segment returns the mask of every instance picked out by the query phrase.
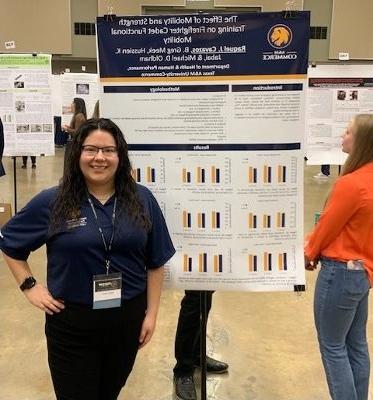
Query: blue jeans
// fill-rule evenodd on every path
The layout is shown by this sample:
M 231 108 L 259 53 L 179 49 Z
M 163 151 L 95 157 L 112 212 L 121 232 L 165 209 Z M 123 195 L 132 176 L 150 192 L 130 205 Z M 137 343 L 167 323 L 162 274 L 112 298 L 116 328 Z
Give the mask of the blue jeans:
M 317 279 L 315 291 L 314 306 L 314 315 L 321 355 L 332 400 L 368 400 L 370 365 L 368 347 L 366 337 L 366 327 L 368 312 L 368 298 L 370 286 L 365 270 L 349 270 L 345 263 L 323 258 L 320 262 L 322 266 Z

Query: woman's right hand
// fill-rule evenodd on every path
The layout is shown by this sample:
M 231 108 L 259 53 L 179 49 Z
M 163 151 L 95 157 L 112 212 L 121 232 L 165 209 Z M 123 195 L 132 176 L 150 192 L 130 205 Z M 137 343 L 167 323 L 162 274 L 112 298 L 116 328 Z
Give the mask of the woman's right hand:
M 52 315 L 61 311 L 65 308 L 64 304 L 60 301 L 53 298 L 48 289 L 44 286 L 40 284 L 36 284 L 35 286 L 30 289 L 24 290 L 24 293 L 29 302 L 38 308 L 46 312 L 47 314 Z

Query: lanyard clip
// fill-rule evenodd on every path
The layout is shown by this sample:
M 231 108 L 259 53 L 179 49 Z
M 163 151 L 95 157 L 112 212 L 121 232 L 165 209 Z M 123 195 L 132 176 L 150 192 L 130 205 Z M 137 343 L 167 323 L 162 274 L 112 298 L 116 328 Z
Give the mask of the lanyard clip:
M 110 262 L 107 258 L 106 263 L 106 275 L 109 275 Z

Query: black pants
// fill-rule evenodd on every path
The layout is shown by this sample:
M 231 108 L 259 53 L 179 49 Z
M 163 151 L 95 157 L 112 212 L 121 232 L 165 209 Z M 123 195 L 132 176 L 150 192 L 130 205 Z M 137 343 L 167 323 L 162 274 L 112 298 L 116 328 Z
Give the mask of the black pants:
M 329 176 L 330 174 L 330 165 L 324 165 L 326 164 L 322 165 L 321 166 L 321 171 L 324 175 Z
M 146 294 L 144 293 L 126 302 L 119 308 L 96 310 L 80 306 L 67 304 L 65 310 L 58 314 L 47 315 L 45 328 L 48 351 L 48 360 L 57 400 L 115 400 L 125 384 L 134 364 L 138 349 L 140 332 L 146 309 Z
M 25 156 L 22 156 L 23 164 L 23 165 L 27 165 L 27 158 L 29 157 Z M 36 156 L 30 156 L 32 164 L 36 164 Z
M 192 375 L 194 371 L 195 365 L 198 361 L 200 357 L 200 291 L 187 290 L 184 297 L 181 302 L 181 307 L 179 315 L 177 330 L 175 340 L 175 352 L 176 364 L 174 368 L 174 376 L 181 376 Z M 206 300 L 207 316 L 211 308 L 212 297 L 213 291 L 207 291 Z

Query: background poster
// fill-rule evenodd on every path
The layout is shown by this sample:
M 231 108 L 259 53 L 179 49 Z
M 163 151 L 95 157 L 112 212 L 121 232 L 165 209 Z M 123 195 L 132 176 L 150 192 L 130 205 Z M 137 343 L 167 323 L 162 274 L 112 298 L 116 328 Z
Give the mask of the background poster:
M 98 74 L 82 73 L 64 73 L 61 77 L 62 112 L 62 125 L 66 124 L 69 125 L 73 115 L 71 107 L 74 98 L 81 98 L 85 101 L 88 119 L 92 117 L 95 104 L 99 97 L 98 88 Z
M 294 290 L 294 286 L 304 284 L 303 238 L 303 142 L 309 23 L 309 12 L 300 12 L 295 18 L 287 19 L 280 13 L 172 16 L 158 17 L 118 17 L 111 23 L 99 17 L 97 27 L 100 71 L 102 115 L 112 119 L 121 127 L 130 146 L 134 178 L 151 189 L 159 201 L 178 252 L 167 266 L 167 280 L 171 286 L 192 289 L 259 290 Z
M 347 155 L 341 151 L 341 137 L 353 116 L 360 113 L 373 113 L 373 67 L 366 65 L 321 65 L 309 68 L 309 77 L 306 118 L 306 134 L 307 140 L 306 149 L 307 163 L 311 165 L 326 164 L 336 164 L 341 165 L 345 162 Z
M 52 107 L 52 100 L 50 84 L 51 74 L 51 56 L 40 54 L 35 56 L 24 54 L 0 54 L 0 113 L 4 127 L 5 145 L 4 156 L 39 155 L 54 155 L 54 141 Z

